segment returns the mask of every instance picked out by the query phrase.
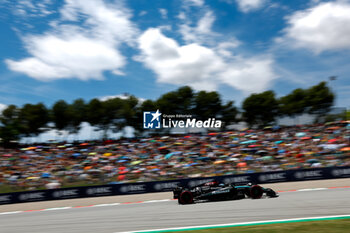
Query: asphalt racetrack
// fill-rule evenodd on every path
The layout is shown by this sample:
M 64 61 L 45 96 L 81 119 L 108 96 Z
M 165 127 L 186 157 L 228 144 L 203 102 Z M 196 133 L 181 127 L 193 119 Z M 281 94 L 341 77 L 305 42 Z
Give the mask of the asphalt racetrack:
M 292 192 L 285 192 L 281 193 L 279 198 L 253 200 L 249 199 L 229 201 L 201 203 L 190 205 L 178 205 L 177 201 L 171 200 L 160 202 L 153 202 L 122 205 L 79 208 L 64 209 L 47 211 L 29 212 L 0 215 L 0 233 L 15 233 L 28 232 L 39 233 L 43 232 L 58 233 L 67 232 L 71 233 L 84 232 L 94 232 L 107 233 L 155 229 L 177 227 L 232 223 L 241 222 L 295 218 L 306 217 L 314 217 L 336 215 L 350 215 L 350 188 L 338 188 L 336 189 L 329 189 Z

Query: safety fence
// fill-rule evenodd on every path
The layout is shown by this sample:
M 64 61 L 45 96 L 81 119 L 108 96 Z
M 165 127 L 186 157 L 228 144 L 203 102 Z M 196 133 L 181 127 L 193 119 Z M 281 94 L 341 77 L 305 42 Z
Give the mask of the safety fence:
M 303 169 L 281 171 L 254 173 L 232 175 L 198 178 L 193 178 L 173 180 L 150 182 L 129 183 L 108 185 L 91 186 L 45 190 L 35 191 L 31 191 L 8 193 L 0 194 L 0 204 L 6 204 L 53 200 L 106 196 L 119 195 L 123 195 L 170 191 L 179 185 L 185 187 L 193 187 L 205 182 L 215 181 L 229 183 L 242 184 L 251 182 L 260 184 L 265 183 L 290 182 L 295 181 L 318 180 L 325 179 L 346 178 L 350 177 L 350 167 L 329 167 L 325 168 Z

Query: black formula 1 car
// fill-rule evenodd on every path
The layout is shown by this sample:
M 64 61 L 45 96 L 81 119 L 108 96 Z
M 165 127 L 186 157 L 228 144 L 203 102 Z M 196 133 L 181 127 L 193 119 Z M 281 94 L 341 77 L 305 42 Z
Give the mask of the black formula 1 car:
M 247 197 L 254 199 L 261 199 L 264 195 L 271 198 L 278 197 L 278 193 L 273 190 L 269 188 L 264 188 L 258 185 L 254 185 L 250 183 L 243 185 L 239 185 L 220 183 L 214 181 L 202 184 L 189 189 L 189 188 L 178 187 L 173 190 L 174 199 L 178 199 L 178 204 L 192 204 L 196 202 L 203 201 L 211 201 L 234 200 L 243 199 Z

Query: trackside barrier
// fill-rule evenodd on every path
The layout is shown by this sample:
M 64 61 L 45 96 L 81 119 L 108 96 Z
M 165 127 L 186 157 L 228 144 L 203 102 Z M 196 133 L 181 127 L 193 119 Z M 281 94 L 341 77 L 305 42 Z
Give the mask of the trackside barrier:
M 215 181 L 229 183 L 242 184 L 250 182 L 255 183 L 269 183 L 286 182 L 327 179 L 346 178 L 350 178 L 350 167 L 329 167 L 325 168 L 303 169 L 270 172 L 254 173 L 221 176 L 200 178 L 181 179 L 155 182 L 147 182 L 131 183 L 107 185 L 91 186 L 68 188 L 45 190 L 32 191 L 8 193 L 0 194 L 0 204 L 8 204 L 30 202 L 38 201 L 57 200 L 77 198 L 93 197 L 119 195 L 139 194 L 146 193 L 171 191 L 171 190 L 179 185 L 186 187 L 192 187 L 205 182 Z

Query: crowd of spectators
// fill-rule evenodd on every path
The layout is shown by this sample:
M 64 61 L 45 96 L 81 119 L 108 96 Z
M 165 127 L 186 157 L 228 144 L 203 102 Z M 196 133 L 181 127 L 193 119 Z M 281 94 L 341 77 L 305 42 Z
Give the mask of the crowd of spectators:
M 214 132 L 205 134 L 175 135 L 133 139 L 98 141 L 74 143 L 63 143 L 53 142 L 45 144 L 21 147 L 17 149 L 0 149 L 0 191 L 33 190 L 33 189 L 67 187 L 79 185 L 105 184 L 176 179 L 180 178 L 201 177 L 293 169 L 338 166 L 350 166 L 350 121 L 343 121 L 330 124 L 286 127 L 267 127 L 263 129 L 247 129 L 238 131 L 222 132 Z M 1 189 L 5 186 L 9 189 Z

